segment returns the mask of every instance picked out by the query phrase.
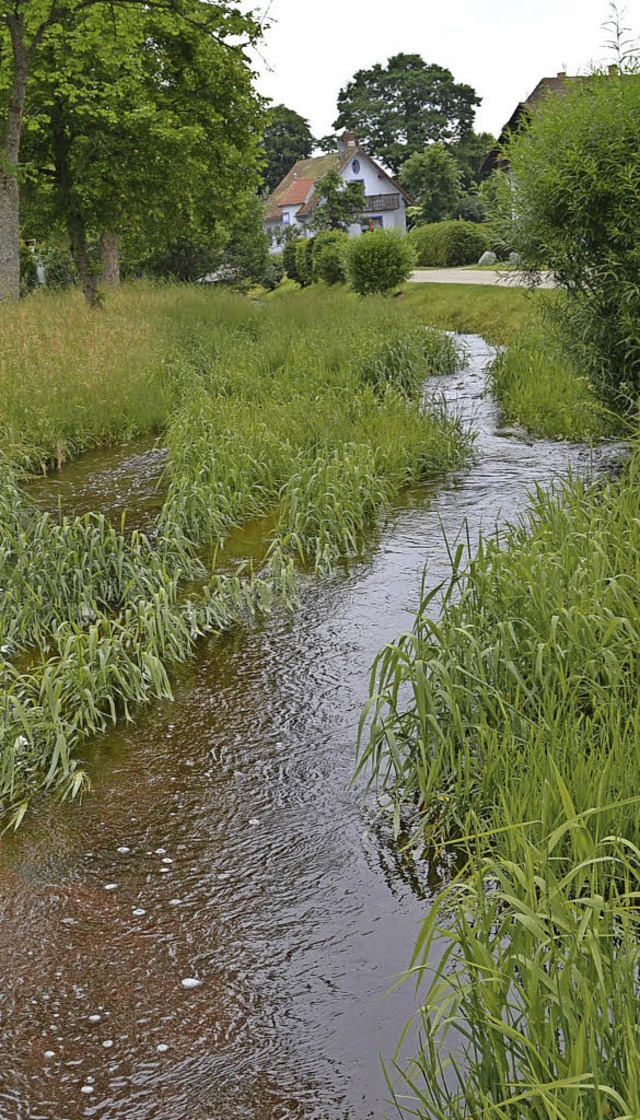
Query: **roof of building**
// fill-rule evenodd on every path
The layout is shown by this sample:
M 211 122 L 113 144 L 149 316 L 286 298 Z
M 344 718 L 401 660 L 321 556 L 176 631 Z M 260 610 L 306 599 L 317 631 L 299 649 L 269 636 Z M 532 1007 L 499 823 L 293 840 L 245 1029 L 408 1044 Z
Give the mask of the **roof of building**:
M 305 217 L 313 211 L 320 201 L 320 196 L 312 187 L 332 170 L 342 171 L 354 158 L 365 158 L 371 161 L 381 174 L 410 202 L 411 198 L 403 188 L 399 186 L 369 154 L 357 145 L 354 135 L 348 132 L 343 138 L 346 143 L 344 150 L 297 161 L 291 169 L 267 199 L 265 210 L 265 220 L 280 220 L 282 213 L 282 208 L 289 205 L 301 205 L 296 217 Z
M 548 77 L 542 78 L 530 95 L 524 101 L 519 103 L 510 118 L 504 126 L 498 139 L 483 161 L 479 172 L 487 174 L 493 170 L 499 164 L 503 146 L 520 125 L 523 120 L 530 118 L 540 103 L 549 96 L 563 95 L 566 91 L 569 84 L 584 81 L 584 76 L 569 76 L 564 72 L 560 72 L 554 77 Z
M 316 181 L 324 177 L 329 171 L 341 169 L 345 161 L 345 153 L 336 152 L 297 161 L 267 199 L 266 208 L 266 219 L 279 219 L 281 215 L 281 207 L 288 205 L 304 204 Z M 303 197 L 297 197 L 302 190 L 301 184 L 307 185 Z

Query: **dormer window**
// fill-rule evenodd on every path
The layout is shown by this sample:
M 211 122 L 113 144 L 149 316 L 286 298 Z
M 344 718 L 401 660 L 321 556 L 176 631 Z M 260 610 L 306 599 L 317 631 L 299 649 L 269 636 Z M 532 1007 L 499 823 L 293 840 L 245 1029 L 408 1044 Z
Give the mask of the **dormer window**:
M 354 174 L 354 175 L 358 175 L 360 171 L 361 167 L 359 159 L 354 159 L 351 164 L 351 168 Z

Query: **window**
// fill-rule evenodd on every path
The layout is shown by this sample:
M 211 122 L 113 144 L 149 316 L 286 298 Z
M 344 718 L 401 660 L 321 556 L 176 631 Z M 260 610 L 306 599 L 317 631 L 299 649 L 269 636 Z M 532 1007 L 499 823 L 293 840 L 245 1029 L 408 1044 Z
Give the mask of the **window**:
M 361 225 L 361 232 L 364 233 L 383 228 L 383 219 L 380 215 L 375 217 L 367 218 Z
M 361 165 L 359 159 L 354 159 L 352 162 L 351 167 L 354 174 L 357 175 L 359 174 Z
M 288 211 L 284 211 L 282 215 L 282 220 L 283 224 L 290 224 L 290 212 Z

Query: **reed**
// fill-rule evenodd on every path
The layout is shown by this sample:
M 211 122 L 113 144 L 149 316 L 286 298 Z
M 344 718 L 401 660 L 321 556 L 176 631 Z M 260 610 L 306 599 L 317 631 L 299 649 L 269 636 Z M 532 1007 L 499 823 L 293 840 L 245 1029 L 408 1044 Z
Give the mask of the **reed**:
M 140 702 L 171 695 L 170 666 L 188 657 L 201 634 L 216 634 L 269 610 L 274 599 L 289 605 L 295 601 L 294 556 L 325 573 L 362 552 L 370 528 L 396 492 L 466 459 L 470 437 L 437 411 L 421 406 L 421 387 L 427 375 L 453 368 L 459 359 L 453 342 L 442 334 L 407 325 L 387 303 L 318 292 L 309 301 L 286 296 L 262 305 L 225 292 L 141 288 L 126 290 L 109 300 L 105 313 L 91 316 L 71 297 L 43 297 L 7 312 L 0 331 L 12 329 L 18 342 L 0 370 L 0 382 L 7 389 L 0 421 L 5 443 L 0 462 L 0 794 L 0 815 L 17 827 L 35 793 L 50 790 L 73 797 L 88 784 L 79 754 L 86 742 L 120 718 L 129 719 Z M 38 511 L 20 487 L 20 475 L 28 466 L 45 468 L 92 444 L 144 430 L 161 423 L 169 450 L 165 503 L 152 537 L 111 525 L 99 511 L 82 517 L 55 517 Z M 275 527 L 272 549 L 263 570 L 237 569 L 233 575 L 217 573 L 215 562 L 231 529 L 269 512 Z M 33 411 L 24 411 L 33 391 Z
M 535 1120 L 606 1120 L 636 1117 L 640 1110 L 639 992 L 640 802 L 636 789 L 640 721 L 638 652 L 640 633 L 640 446 L 619 475 L 590 486 L 570 479 L 550 493 L 537 492 L 526 517 L 493 538 L 482 540 L 469 563 L 461 547 L 452 558 L 452 575 L 444 585 L 424 590 L 414 629 L 381 652 L 373 669 L 370 698 L 360 728 L 361 770 L 369 769 L 400 834 L 409 831 L 413 846 L 433 859 L 452 849 L 464 870 L 438 899 L 422 930 L 412 975 L 422 983 L 421 1048 L 415 1059 L 388 1077 L 400 1113 L 435 1119 L 489 1116 Z
M 587 376 L 580 376 L 563 353 L 548 331 L 537 325 L 521 332 L 495 361 L 491 373 L 492 387 L 508 422 L 521 424 L 531 434 L 553 439 L 585 440 L 611 435 L 622 427 L 622 419 L 599 402 Z
M 464 875 L 442 893 L 421 933 L 412 974 L 423 986 L 424 1000 L 420 1014 L 421 1051 L 415 1060 L 388 1079 L 400 1113 L 432 1120 L 495 1117 L 505 1120 L 630 1120 L 640 1114 L 640 1002 L 637 995 L 640 964 L 640 851 L 621 836 L 597 837 L 593 825 L 598 813 L 576 815 L 568 804 L 565 818 L 553 833 L 533 842 L 522 827 L 509 832 L 508 856 L 472 854 Z

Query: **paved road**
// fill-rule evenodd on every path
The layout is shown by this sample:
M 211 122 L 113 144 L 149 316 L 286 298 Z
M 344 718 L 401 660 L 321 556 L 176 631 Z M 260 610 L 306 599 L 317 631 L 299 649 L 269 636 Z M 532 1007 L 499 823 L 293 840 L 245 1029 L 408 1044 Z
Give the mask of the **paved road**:
M 502 272 L 491 270 L 470 270 L 457 268 L 442 269 L 414 270 L 411 276 L 411 281 L 419 283 L 436 283 L 459 284 L 514 286 L 519 287 L 526 286 L 521 279 L 518 274 L 510 271 Z M 544 277 L 540 286 L 546 288 L 554 287 L 553 283 L 548 277 Z

